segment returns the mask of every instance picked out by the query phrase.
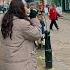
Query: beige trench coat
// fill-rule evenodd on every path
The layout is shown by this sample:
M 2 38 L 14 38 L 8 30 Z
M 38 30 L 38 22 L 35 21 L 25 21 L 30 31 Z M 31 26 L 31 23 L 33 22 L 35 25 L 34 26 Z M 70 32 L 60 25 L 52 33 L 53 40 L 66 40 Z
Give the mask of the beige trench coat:
M 23 19 L 24 20 L 20 19 L 18 19 L 18 18 L 14 20 L 13 23 L 13 29 L 12 40 L 9 38 L 3 40 L 3 38 L 1 42 L 1 47 L 3 50 L 3 54 L 4 55 L 0 56 L 0 60 L 4 62 L 3 63 L 0 67 L 0 70 L 39 70 L 37 68 L 37 64 L 36 55 L 35 57 L 36 52 L 35 48 L 34 41 L 39 39 L 40 37 L 41 39 L 41 35 L 40 28 L 39 28 L 35 26 L 29 25 L 31 24 L 27 21 Z

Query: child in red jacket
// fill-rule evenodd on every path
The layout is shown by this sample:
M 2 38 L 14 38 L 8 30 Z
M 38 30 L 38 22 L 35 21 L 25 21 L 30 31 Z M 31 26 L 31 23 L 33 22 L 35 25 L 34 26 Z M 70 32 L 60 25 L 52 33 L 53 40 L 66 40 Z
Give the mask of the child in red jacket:
M 49 17 L 51 21 L 50 28 L 52 30 L 53 23 L 57 29 L 58 30 L 59 29 L 57 24 L 56 21 L 56 19 L 57 21 L 59 16 L 60 18 L 60 16 L 56 10 L 56 6 L 53 4 L 49 10 Z

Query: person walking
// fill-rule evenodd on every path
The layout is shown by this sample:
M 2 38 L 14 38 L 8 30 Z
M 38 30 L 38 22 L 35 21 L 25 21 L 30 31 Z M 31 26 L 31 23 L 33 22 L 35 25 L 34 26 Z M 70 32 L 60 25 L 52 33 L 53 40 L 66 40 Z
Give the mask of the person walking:
M 10 4 L 9 9 L 7 12 L 4 16 L 2 20 L 1 29 L 2 38 L 1 43 L 1 48 L 3 48 L 3 53 L 4 53 L 3 57 L 0 57 L 0 60 L 4 61 L 2 62 L 4 63 L 0 66 L 0 70 L 38 70 L 36 56 L 36 51 L 34 43 L 35 40 L 37 40 L 43 36 L 40 35 L 42 35 L 40 31 L 41 31 L 39 27 L 37 26 L 35 26 L 31 25 L 31 23 L 27 16 L 26 11 L 27 6 L 26 8 L 26 2 L 23 0 L 12 0 Z
M 60 18 L 60 16 L 56 9 L 56 5 L 52 4 L 50 9 L 49 10 L 49 17 L 51 21 L 50 28 L 52 31 L 53 23 L 57 29 L 58 31 L 59 28 L 56 22 L 56 19 L 57 21 L 59 16 Z

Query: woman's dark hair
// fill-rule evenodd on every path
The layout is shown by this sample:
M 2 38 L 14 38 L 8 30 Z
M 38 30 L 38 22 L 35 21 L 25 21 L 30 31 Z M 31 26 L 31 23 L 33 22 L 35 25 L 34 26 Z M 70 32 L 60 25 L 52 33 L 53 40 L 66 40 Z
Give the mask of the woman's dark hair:
M 10 39 L 12 39 L 12 33 L 13 21 L 13 19 L 14 21 L 13 16 L 15 16 L 21 19 L 25 19 L 28 20 L 27 17 L 25 10 L 24 5 L 22 2 L 22 0 L 12 0 L 10 4 L 9 9 L 5 15 L 4 16 L 2 20 L 1 29 L 2 35 L 5 40 L 9 35 Z

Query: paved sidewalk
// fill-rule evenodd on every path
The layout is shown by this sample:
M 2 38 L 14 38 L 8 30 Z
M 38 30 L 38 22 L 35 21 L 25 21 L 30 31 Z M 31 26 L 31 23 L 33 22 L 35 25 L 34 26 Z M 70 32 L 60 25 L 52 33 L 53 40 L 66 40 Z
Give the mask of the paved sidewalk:
M 59 19 L 57 22 L 59 26 L 59 30 L 57 31 L 55 27 L 53 27 L 53 32 L 52 30 L 50 36 L 51 34 L 51 42 L 53 53 L 53 68 L 48 70 L 70 70 L 70 19 L 69 21 L 70 17 L 69 19 L 70 15 L 70 14 L 65 14 L 65 12 L 63 16 L 65 17 L 63 19 Z M 49 22 L 50 22 L 47 18 L 47 21 L 48 23 L 47 24 L 49 28 Z M 44 68 L 41 70 L 46 70 Z M 43 64 L 44 66 L 44 63 Z M 42 67 L 42 66 L 41 65 L 41 67 Z
M 70 24 L 69 20 L 65 19 L 67 20 L 63 19 L 62 20 L 60 19 L 58 23 L 59 23 L 59 27 L 60 27 L 59 31 L 55 31 L 55 30 L 51 32 L 51 40 L 53 52 L 53 67 L 54 69 L 52 70 L 70 70 Z M 66 16 L 65 15 L 65 17 L 66 17 Z M 69 19 L 69 18 L 68 17 L 68 19 Z

